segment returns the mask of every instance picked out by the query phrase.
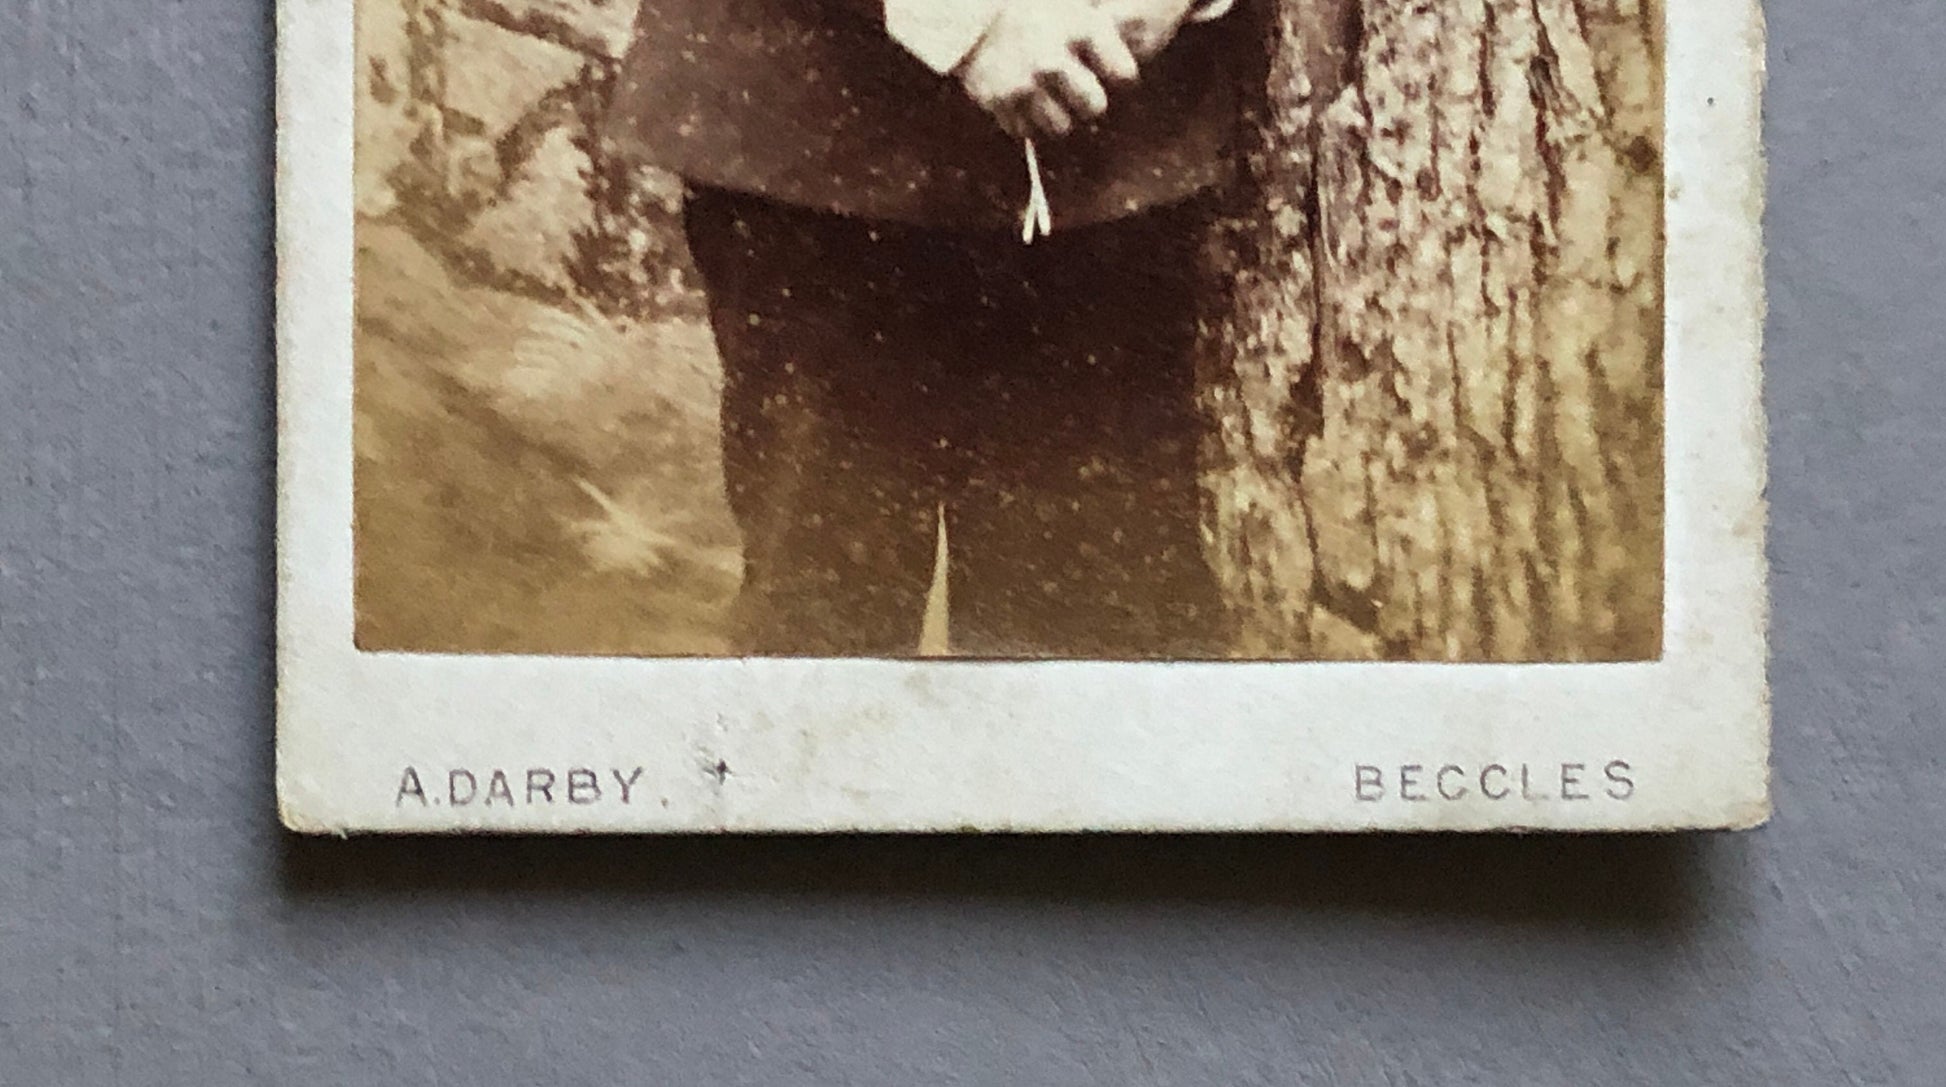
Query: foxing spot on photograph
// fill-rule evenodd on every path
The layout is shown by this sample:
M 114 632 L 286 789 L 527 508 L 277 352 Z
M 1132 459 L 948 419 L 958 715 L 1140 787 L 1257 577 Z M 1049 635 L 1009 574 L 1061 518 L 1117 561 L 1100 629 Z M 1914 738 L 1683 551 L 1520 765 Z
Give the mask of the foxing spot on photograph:
M 365 651 L 575 655 L 1498 661 L 1619 661 L 1657 658 L 1663 629 L 1663 0 L 357 0 L 354 611 Z

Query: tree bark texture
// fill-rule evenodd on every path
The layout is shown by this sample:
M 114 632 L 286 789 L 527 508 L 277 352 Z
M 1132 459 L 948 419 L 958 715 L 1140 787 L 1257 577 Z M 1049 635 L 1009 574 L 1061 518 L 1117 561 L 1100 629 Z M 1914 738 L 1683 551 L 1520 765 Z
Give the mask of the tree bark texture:
M 1209 248 L 1216 285 L 1205 331 L 1204 386 L 1212 420 L 1206 537 L 1239 620 L 1243 655 L 1443 660 L 1614 660 L 1657 656 L 1662 618 L 1662 0 L 1280 0 L 1270 5 L 1263 101 L 1249 124 L 1248 170 Z

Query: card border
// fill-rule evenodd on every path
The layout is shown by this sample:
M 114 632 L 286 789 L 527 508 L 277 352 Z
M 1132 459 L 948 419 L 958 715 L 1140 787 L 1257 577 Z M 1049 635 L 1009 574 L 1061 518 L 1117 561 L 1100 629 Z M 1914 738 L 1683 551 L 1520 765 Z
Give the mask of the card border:
M 1175 663 L 632 659 L 387 654 L 358 652 L 352 641 L 353 0 L 279 0 L 277 101 L 278 585 L 277 797 L 283 825 L 303 833 L 496 833 L 1671 830 L 1752 828 L 1769 817 L 1769 712 L 1766 682 L 1765 429 L 1761 402 L 1763 21 L 1758 0 L 1710 0 L 1668 5 L 1666 58 L 1666 562 L 1664 655 L 1658 662 L 1611 664 Z M 1549 800 L 1358 801 L 1355 766 L 1405 766 L 1526 767 L 1552 783 L 1562 763 L 1598 770 L 1616 758 L 1629 763 L 1629 799 Z M 628 771 L 642 769 L 629 798 L 469 808 L 462 818 L 438 801 L 449 771 Z M 418 769 L 429 798 L 400 797 L 405 767 Z

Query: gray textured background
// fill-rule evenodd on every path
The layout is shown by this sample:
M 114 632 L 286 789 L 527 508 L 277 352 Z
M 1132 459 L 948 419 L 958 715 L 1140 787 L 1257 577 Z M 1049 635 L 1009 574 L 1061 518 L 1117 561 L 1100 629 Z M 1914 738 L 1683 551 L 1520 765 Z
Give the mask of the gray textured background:
M 312 843 L 283 838 L 271 813 L 271 15 L 268 0 L 9 0 L 0 6 L 0 877 L 0 1084 L 1291 1084 L 1942 1084 L 1946 1076 L 1946 787 L 1939 754 L 1946 541 L 1946 388 L 1935 377 L 1946 332 L 1946 215 L 1940 146 L 1946 6 L 1935 0 L 1774 0 L 1771 114 L 1778 819 L 1753 836 L 1638 840 L 1073 840 Z

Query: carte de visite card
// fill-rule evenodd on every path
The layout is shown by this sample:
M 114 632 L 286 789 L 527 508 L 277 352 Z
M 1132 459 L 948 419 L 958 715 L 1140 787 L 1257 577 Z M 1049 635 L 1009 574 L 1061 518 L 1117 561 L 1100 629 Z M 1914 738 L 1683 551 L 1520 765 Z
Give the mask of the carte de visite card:
M 1755 0 L 423 0 L 279 0 L 279 805 L 286 826 L 311 833 L 550 832 L 1644 830 L 1754 827 L 1768 815 L 1760 251 L 1762 26 Z

